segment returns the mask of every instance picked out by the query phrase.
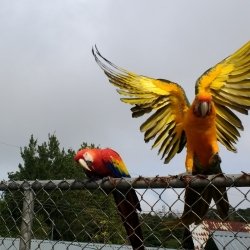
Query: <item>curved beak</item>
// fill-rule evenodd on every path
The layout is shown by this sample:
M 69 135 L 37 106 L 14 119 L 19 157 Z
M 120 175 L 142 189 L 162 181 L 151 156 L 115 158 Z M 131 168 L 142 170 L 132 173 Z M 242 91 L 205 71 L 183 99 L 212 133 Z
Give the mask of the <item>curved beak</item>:
M 211 102 L 204 101 L 200 101 L 196 103 L 194 109 L 194 113 L 199 117 L 205 117 L 210 114 L 211 110 Z
M 209 104 L 206 102 L 201 102 L 199 106 L 199 110 L 202 117 L 205 117 L 209 112 Z
M 78 162 L 84 169 L 88 171 L 92 171 L 89 167 L 87 163 L 84 159 L 80 158 L 78 161 Z

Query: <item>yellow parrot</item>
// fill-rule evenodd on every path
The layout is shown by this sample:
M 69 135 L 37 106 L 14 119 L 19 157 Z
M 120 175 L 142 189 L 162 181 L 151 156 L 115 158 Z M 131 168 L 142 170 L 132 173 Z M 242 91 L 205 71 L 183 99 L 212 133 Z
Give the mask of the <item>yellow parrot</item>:
M 195 88 L 195 97 L 193 102 L 190 106 L 184 91 L 181 86 L 174 82 L 163 79 L 156 79 L 136 74 L 119 67 L 115 65 L 102 56 L 96 46 L 92 51 L 96 61 L 107 76 L 109 80 L 117 89 L 118 93 L 122 95 L 121 101 L 133 105 L 131 109 L 133 117 L 139 117 L 148 113 L 155 112 L 141 125 L 140 129 L 144 134 L 145 143 L 154 140 L 152 148 L 159 147 L 158 153 L 165 157 L 164 163 L 169 163 L 172 158 L 186 146 L 187 152 L 185 164 L 187 173 L 197 173 L 195 166 L 200 166 L 206 171 L 217 162 L 219 158 L 218 153 L 219 152 L 218 141 L 231 151 L 236 152 L 235 144 L 240 136 L 239 130 L 243 130 L 242 124 L 239 118 L 234 114 L 232 110 L 238 111 L 243 114 L 247 114 L 250 107 L 250 40 L 243 47 L 208 70 L 198 78 Z
M 195 97 L 191 106 L 182 87 L 176 83 L 165 79 L 156 79 L 136 74 L 117 66 L 102 56 L 95 46 L 92 51 L 96 61 L 107 76 L 110 82 L 117 88 L 117 92 L 122 95 L 121 101 L 133 105 L 131 109 L 133 117 L 139 117 L 145 114 L 152 113 L 141 126 L 140 129 L 144 134 L 145 143 L 154 140 L 152 148 L 159 148 L 158 153 L 165 157 L 165 163 L 169 163 L 172 158 L 186 146 L 187 152 L 185 164 L 187 174 L 221 174 L 218 141 L 230 151 L 236 152 L 235 144 L 240 136 L 239 130 L 243 130 L 243 125 L 233 110 L 247 115 L 250 108 L 250 40 L 245 45 L 204 73 L 198 78 L 195 88 Z M 185 192 L 185 202 L 183 214 L 177 223 L 185 226 L 183 238 L 183 244 L 188 241 L 191 235 L 188 226 L 193 223 L 199 223 L 207 212 L 212 199 L 214 199 L 220 218 L 225 221 L 228 217 L 229 203 L 225 187 L 192 188 L 187 186 Z

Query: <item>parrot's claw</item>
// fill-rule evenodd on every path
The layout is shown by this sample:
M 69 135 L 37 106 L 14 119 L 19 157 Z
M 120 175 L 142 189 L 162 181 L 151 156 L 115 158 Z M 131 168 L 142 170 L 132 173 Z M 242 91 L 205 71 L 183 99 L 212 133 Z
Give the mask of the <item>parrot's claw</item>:
M 221 163 L 221 158 L 218 153 L 218 152 L 214 154 L 210 157 L 209 161 L 209 165 L 214 166 L 212 165 L 219 164 Z
M 183 177 L 189 177 L 193 175 L 192 172 L 187 171 L 185 172 L 178 174 L 177 178 L 179 179 L 183 179 Z
M 114 178 L 110 176 L 107 176 L 102 178 L 102 182 L 109 182 L 110 183 L 115 187 L 117 183 L 117 180 L 116 182 Z
M 104 177 L 102 179 L 103 182 L 110 181 L 110 177 L 108 176 Z

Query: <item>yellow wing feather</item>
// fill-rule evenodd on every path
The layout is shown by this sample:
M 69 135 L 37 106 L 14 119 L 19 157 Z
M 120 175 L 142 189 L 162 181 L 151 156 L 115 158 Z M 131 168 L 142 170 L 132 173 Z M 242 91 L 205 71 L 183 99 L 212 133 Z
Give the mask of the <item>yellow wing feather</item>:
M 189 107 L 189 104 L 184 91 L 178 84 L 167 80 L 150 78 L 130 72 L 115 65 L 103 57 L 95 47 L 92 51 L 96 61 L 103 70 L 112 84 L 117 87 L 117 92 L 123 96 L 122 101 L 133 106 L 131 109 L 133 117 L 138 117 L 151 112 L 155 112 L 141 125 L 140 129 L 144 134 L 144 138 L 146 142 L 155 139 L 151 148 L 160 147 L 158 152 L 165 158 L 165 163 L 168 163 L 176 153 L 181 151 L 186 142 L 185 134 L 183 130 L 183 121 L 185 114 Z M 233 113 L 231 109 L 247 115 L 250 108 L 250 40 L 244 46 L 228 57 L 204 73 L 196 82 L 196 94 L 205 93 L 211 94 L 216 108 L 216 117 L 217 139 L 229 150 L 236 151 L 235 145 L 240 135 L 239 130 L 243 130 L 242 124 L 239 118 Z
M 141 125 L 140 129 L 144 134 L 145 143 L 155 138 L 155 142 L 151 148 L 160 147 L 159 152 L 163 157 L 166 156 L 165 163 L 168 163 L 174 156 L 178 152 L 180 152 L 186 143 L 185 136 L 182 125 L 184 114 L 189 106 L 184 90 L 177 84 L 167 80 L 150 78 L 130 72 L 115 65 L 103 57 L 95 47 L 92 51 L 96 61 L 103 70 L 112 84 L 117 87 L 118 93 L 125 97 L 120 100 L 133 106 L 131 109 L 133 117 L 138 117 L 151 112 L 155 112 Z
M 230 109 L 237 111 L 244 114 L 248 114 L 248 110 L 250 109 L 250 40 L 244 46 L 239 49 L 233 54 L 222 61 L 207 71 L 197 80 L 196 87 L 196 93 L 207 92 L 211 93 L 216 109 L 217 116 L 216 123 L 218 140 L 231 151 L 237 151 L 233 144 L 235 143 L 240 135 L 238 130 L 244 130 L 240 120 Z

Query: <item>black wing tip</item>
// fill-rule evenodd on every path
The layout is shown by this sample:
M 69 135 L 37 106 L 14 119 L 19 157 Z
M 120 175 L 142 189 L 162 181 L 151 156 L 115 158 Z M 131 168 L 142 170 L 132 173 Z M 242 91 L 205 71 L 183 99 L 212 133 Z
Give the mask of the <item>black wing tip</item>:
M 170 161 L 170 159 L 166 158 L 165 157 L 164 164 L 168 164 Z M 164 157 L 163 155 L 162 159 Z
M 92 53 L 96 60 L 100 60 L 97 58 L 99 57 L 105 60 L 105 59 L 101 54 L 96 44 L 95 43 L 92 47 Z
M 120 68 L 103 56 L 100 52 L 96 44 L 92 46 L 92 53 L 98 65 L 106 72 L 108 72 L 110 70 L 107 65 L 111 66 L 112 67 L 117 70 L 121 70 L 121 68 Z
M 98 51 L 97 45 L 95 44 L 93 45 L 91 50 L 93 55 L 95 56 Z
M 92 53 L 95 58 L 95 59 L 99 61 L 98 57 L 99 57 L 106 61 L 106 60 L 101 54 L 96 44 L 95 43 L 92 47 Z

